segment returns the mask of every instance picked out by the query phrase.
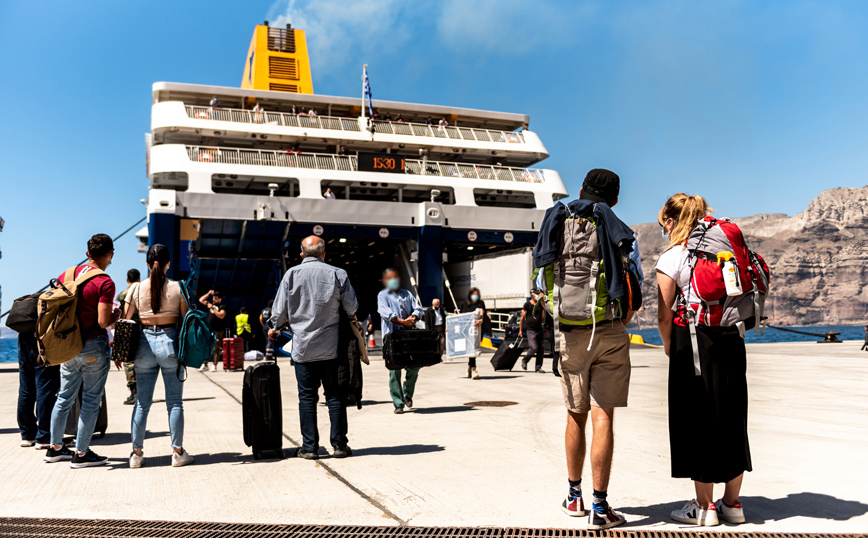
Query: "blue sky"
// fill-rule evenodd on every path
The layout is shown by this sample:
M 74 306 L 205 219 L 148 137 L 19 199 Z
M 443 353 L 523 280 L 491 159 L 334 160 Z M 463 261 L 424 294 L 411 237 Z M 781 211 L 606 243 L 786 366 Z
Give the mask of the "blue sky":
M 84 255 L 86 239 L 95 232 L 118 233 L 144 215 L 139 199 L 147 196 L 143 138 L 148 130 L 152 82 L 169 81 L 238 86 L 253 26 L 267 19 L 276 24 L 290 22 L 307 31 L 316 93 L 358 96 L 361 65 L 368 62 L 374 98 L 526 113 L 553 156 L 540 166 L 559 170 L 574 196 L 588 168 L 614 169 L 622 177 L 622 196 L 617 211 L 627 223 L 650 222 L 668 195 L 681 190 L 704 194 L 720 216 L 799 212 L 824 188 L 868 185 L 868 3 L 855 1 L 706 1 L 574 1 L 370 0 L 362 3 L 347 0 L 215 2 L 0 2 L 0 102 L 4 103 L 0 133 L 0 215 L 8 221 L 0 239 L 0 276 L 6 309 L 13 298 L 38 288 Z M 132 236 L 120 242 L 110 274 L 119 282 L 128 268 L 144 266 Z

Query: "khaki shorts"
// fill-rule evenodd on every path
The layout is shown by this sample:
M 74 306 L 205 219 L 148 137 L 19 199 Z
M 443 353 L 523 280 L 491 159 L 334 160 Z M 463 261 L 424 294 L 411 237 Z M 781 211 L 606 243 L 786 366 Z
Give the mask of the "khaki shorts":
M 560 363 L 561 383 L 566 407 L 571 411 L 577 413 L 588 413 L 592 406 L 604 408 L 623 407 L 627 406 L 631 366 L 629 354 L 630 341 L 624 325 L 619 321 L 597 324 L 591 351 L 587 350 L 591 335 L 591 329 L 577 328 L 567 332 L 560 332 Z

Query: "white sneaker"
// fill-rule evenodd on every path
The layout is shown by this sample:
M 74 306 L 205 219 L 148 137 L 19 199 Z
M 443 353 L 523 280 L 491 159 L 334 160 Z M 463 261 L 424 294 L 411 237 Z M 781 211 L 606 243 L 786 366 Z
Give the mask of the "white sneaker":
M 211 364 L 210 365 L 210 370 L 211 372 L 215 372 L 216 371 L 216 367 L 213 363 Z
M 33 447 L 35 444 L 35 440 L 21 440 L 20 445 L 18 446 L 23 447 L 28 447 L 26 448 Z
M 191 464 L 195 461 L 193 456 L 189 455 L 185 449 L 180 454 L 173 451 L 172 456 L 172 460 L 171 467 L 179 467 Z
M 130 456 L 129 465 L 131 469 L 141 468 L 144 463 L 144 455 L 139 455 L 134 452 L 132 452 Z
M 203 372 L 207 371 L 208 367 L 209 366 L 205 363 L 203 363 L 198 370 L 201 372 Z
M 671 512 L 671 518 L 676 521 L 701 526 L 715 526 L 719 525 L 718 515 L 714 503 L 709 504 L 708 509 L 702 509 L 695 499 L 690 501 L 681 509 Z
M 741 503 L 737 502 L 732 506 L 728 506 L 721 497 L 715 504 L 718 515 L 719 518 L 730 523 L 740 524 L 745 522 L 745 518 L 743 508 Z
M 37 443 L 34 445 L 37 450 L 47 450 L 51 445 L 48 443 Z

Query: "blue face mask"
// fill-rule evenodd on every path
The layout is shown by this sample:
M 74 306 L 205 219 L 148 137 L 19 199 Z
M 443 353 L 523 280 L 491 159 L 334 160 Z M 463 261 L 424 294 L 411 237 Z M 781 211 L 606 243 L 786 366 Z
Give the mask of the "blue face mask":
M 400 287 L 400 282 L 399 278 L 391 278 L 386 281 L 386 285 L 389 290 L 398 290 Z
M 470 301 L 475 303 L 475 302 L 479 301 L 480 298 L 479 295 L 475 294 L 473 295 L 471 295 L 470 299 L 472 300 Z
M 667 235 L 664 228 L 661 229 L 661 234 L 664 239 L 667 239 Z

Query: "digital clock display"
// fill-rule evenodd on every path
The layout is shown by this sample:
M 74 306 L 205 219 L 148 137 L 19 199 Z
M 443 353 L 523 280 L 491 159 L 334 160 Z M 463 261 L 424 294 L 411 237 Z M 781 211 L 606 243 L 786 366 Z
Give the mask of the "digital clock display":
M 369 153 L 359 152 L 357 157 L 358 161 L 358 171 L 374 172 L 405 173 L 406 164 L 405 157 L 393 154 L 377 153 Z

